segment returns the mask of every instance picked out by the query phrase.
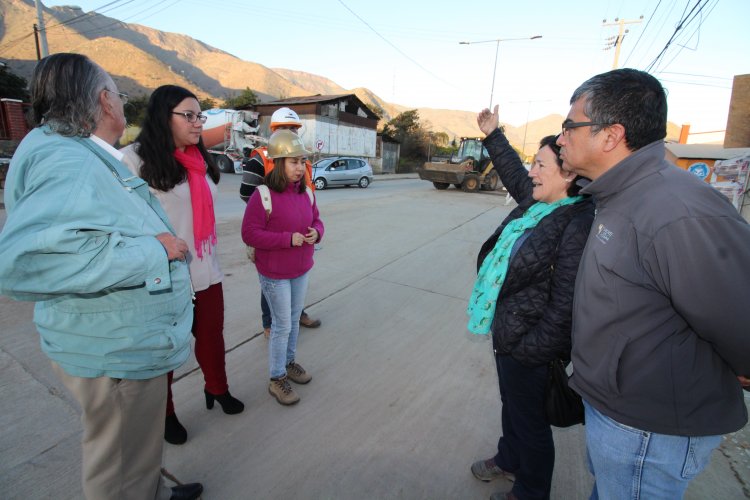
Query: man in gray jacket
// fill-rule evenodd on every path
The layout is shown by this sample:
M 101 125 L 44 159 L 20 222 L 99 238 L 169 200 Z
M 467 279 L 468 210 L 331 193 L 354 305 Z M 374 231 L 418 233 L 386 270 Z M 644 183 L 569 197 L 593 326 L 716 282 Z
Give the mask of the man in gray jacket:
M 582 259 L 576 283 L 573 316 L 572 387 L 582 395 L 586 409 L 587 447 L 595 483 L 592 498 L 680 498 L 693 478 L 704 468 L 723 434 L 741 429 L 748 420 L 742 390 L 750 373 L 750 306 L 750 228 L 723 195 L 693 175 L 667 162 L 663 140 L 666 135 L 667 102 L 664 89 L 654 77 L 638 70 L 619 69 L 593 77 L 576 89 L 558 141 L 565 167 L 593 181 L 580 192 L 593 195 L 598 208 Z

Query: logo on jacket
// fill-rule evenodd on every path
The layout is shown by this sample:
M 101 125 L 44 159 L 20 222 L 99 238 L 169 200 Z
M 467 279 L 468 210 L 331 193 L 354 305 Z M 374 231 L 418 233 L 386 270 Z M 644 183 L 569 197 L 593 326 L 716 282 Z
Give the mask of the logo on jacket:
M 607 244 L 613 236 L 613 232 L 606 228 L 605 224 L 599 224 L 597 229 L 596 238 L 604 244 Z

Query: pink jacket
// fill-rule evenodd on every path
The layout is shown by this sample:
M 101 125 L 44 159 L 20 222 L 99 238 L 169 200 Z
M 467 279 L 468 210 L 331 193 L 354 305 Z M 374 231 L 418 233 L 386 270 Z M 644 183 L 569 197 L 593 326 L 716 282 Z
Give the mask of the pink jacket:
M 270 190 L 272 209 L 270 216 L 266 214 L 258 190 L 253 193 L 247 204 L 242 225 L 242 239 L 246 244 L 255 248 L 255 264 L 259 274 L 272 279 L 290 279 L 298 277 L 309 271 L 313 265 L 314 245 L 305 243 L 300 247 L 292 247 L 291 242 L 292 233 L 308 234 L 308 227 L 315 228 L 319 235 L 318 242 L 323 238 L 324 229 L 316 203 L 311 203 L 307 193 L 297 193 L 298 183 L 288 184 L 285 191 L 281 193 Z

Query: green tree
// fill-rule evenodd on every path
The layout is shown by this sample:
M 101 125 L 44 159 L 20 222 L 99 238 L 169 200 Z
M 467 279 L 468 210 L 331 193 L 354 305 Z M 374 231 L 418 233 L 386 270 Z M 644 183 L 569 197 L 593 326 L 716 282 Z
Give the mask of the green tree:
M 380 120 L 384 117 L 386 112 L 385 111 L 381 106 L 376 103 L 372 103 L 367 106 L 371 109 L 371 110 L 377 117 L 378 120 Z
M 24 101 L 28 101 L 30 97 L 28 90 L 28 83 L 26 79 L 11 72 L 5 65 L 0 66 L 0 97 L 5 98 L 17 99 Z
M 447 133 L 443 132 L 435 132 L 432 136 L 433 140 L 433 144 L 439 147 L 448 147 L 449 141 L 449 137 Z
M 202 110 L 206 110 L 210 109 L 217 108 L 217 103 L 213 98 L 209 97 L 199 100 L 200 109 Z
M 420 159 L 424 160 L 426 154 L 429 137 L 427 131 L 422 127 L 417 109 L 403 112 L 385 124 L 381 132 L 396 139 L 401 143 L 401 158 Z
M 234 96 L 226 96 L 222 107 L 229 109 L 235 109 L 246 106 L 256 104 L 260 101 L 256 93 L 248 87 L 238 95 Z
M 405 111 L 386 123 L 383 128 L 383 133 L 396 138 L 400 140 L 416 133 L 420 127 L 418 110 L 414 109 L 414 110 Z
M 131 96 L 128 101 L 128 102 L 124 107 L 125 116 L 128 124 L 140 127 L 142 124 L 145 117 L 147 106 L 150 96 L 145 94 L 137 96 Z

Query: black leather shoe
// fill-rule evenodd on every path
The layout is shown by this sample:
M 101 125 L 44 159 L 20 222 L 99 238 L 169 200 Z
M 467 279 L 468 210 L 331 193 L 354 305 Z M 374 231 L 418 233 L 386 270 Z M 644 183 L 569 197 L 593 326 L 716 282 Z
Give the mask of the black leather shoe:
M 187 440 L 187 432 L 184 426 L 180 423 L 175 414 L 167 415 L 165 421 L 165 425 L 164 438 L 168 443 L 178 445 L 184 444 Z
M 214 395 L 204 390 L 207 409 L 212 409 L 214 405 L 214 400 L 220 404 L 225 414 L 236 414 L 241 413 L 244 409 L 244 404 L 239 400 L 231 395 L 228 391 L 220 395 Z
M 177 486 L 171 488 L 172 492 L 169 500 L 194 500 L 198 499 L 203 491 L 203 487 L 201 483 L 191 483 Z

